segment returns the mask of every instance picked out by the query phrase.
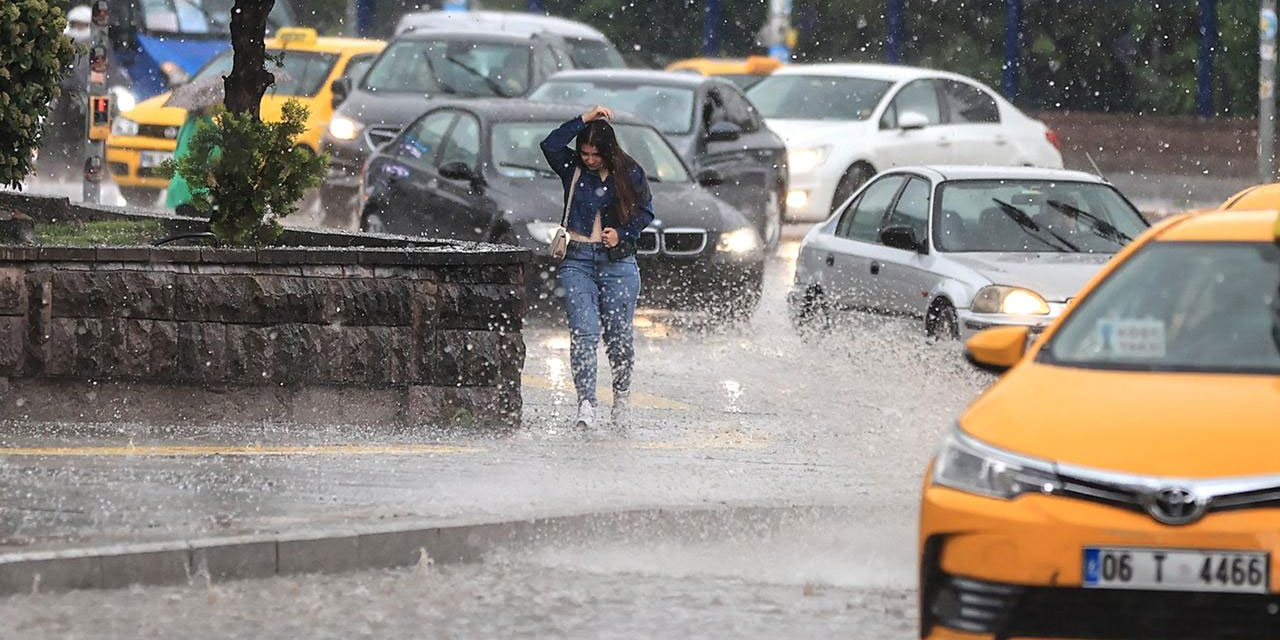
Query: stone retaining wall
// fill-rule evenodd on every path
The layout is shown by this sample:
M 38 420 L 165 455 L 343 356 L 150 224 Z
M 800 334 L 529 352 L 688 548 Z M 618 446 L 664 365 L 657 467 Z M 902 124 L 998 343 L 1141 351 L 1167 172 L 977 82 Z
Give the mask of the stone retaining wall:
M 0 247 L 0 418 L 60 420 L 109 419 L 236 420 L 269 419 L 308 422 L 442 424 L 450 421 L 517 426 L 521 414 L 520 373 L 523 363 L 523 269 L 528 252 L 491 246 L 482 252 L 444 246 L 358 249 L 68 248 Z

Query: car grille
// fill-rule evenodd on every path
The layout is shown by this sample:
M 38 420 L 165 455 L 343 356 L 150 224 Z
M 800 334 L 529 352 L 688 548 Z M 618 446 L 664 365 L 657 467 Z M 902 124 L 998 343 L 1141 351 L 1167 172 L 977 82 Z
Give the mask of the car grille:
M 167 139 L 172 140 L 177 138 L 179 127 L 171 125 L 157 125 L 139 124 L 137 137 L 143 137 Z
M 707 233 L 704 229 L 681 228 L 673 228 L 662 231 L 662 251 L 669 255 L 696 255 L 700 253 L 706 248 L 707 240 Z
M 659 233 L 653 229 L 644 229 L 641 233 L 637 243 L 637 254 L 655 254 L 659 252 Z
M 399 127 L 383 126 L 372 126 L 367 128 L 365 133 L 366 139 L 372 149 L 377 149 L 381 146 L 389 142 L 398 135 L 401 129 Z

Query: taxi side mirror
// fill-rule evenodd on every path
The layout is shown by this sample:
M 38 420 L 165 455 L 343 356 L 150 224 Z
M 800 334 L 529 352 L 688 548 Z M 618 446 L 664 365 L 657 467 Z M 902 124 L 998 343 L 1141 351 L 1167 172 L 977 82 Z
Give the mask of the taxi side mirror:
M 1018 363 L 1025 354 L 1029 331 L 1028 327 L 1009 326 L 987 329 L 979 332 L 966 341 L 965 346 L 966 357 L 975 367 L 995 373 L 1002 373 Z
M 334 80 L 331 84 L 331 106 L 336 109 L 348 96 L 352 87 L 352 79 L 349 77 L 342 77 Z

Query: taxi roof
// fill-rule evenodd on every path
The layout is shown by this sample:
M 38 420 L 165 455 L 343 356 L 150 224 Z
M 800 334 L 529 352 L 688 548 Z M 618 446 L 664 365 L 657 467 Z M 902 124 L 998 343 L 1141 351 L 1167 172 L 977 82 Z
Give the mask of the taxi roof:
M 1232 209 L 1253 210 L 1280 208 L 1280 183 L 1257 185 L 1245 189 L 1233 195 L 1221 204 L 1220 209 Z
M 384 48 L 386 44 L 384 40 L 345 37 L 318 37 L 309 42 L 283 42 L 278 36 L 265 39 L 265 47 L 273 49 L 283 49 L 299 51 L 313 51 L 329 53 L 340 53 L 346 51 L 375 51 Z
M 1154 240 L 1159 241 L 1198 241 L 1257 242 L 1276 241 L 1280 215 L 1280 209 L 1243 211 L 1239 210 L 1218 210 L 1195 214 L 1188 214 L 1181 220 L 1164 229 Z

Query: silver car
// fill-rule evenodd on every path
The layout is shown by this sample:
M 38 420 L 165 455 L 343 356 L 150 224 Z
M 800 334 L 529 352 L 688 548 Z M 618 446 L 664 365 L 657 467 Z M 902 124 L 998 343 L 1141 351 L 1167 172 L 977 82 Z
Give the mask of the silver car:
M 1023 167 L 931 166 L 902 168 L 878 174 L 805 236 L 799 253 L 794 283 L 788 299 L 797 326 L 826 320 L 831 309 L 855 309 L 920 318 L 929 336 L 961 338 L 994 325 L 1026 325 L 1038 332 L 1055 320 L 1079 289 L 1114 255 L 1149 225 L 1123 194 L 1100 178 L 1080 172 Z

